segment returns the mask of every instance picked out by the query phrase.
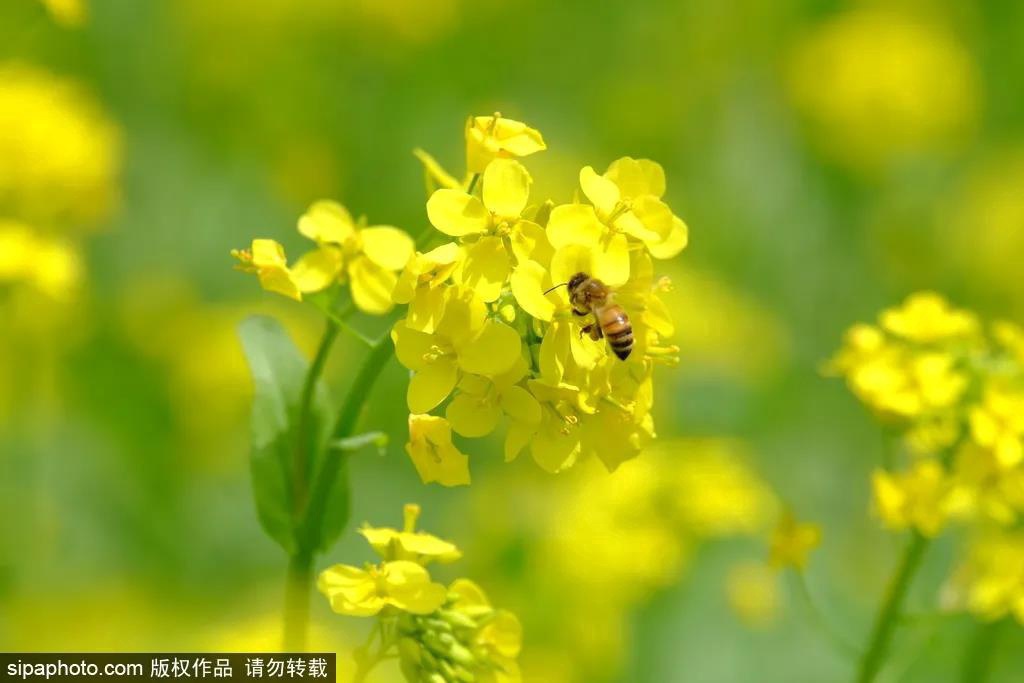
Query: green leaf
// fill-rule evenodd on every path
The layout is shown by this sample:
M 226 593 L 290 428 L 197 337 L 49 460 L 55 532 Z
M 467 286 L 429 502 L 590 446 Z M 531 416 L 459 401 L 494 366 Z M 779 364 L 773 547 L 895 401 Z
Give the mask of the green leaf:
M 300 408 L 308 364 L 283 327 L 274 319 L 255 315 L 242 322 L 239 332 L 254 383 L 254 394 L 251 418 L 251 455 L 250 462 L 253 490 L 259 519 L 266 533 L 290 554 L 310 548 L 296 534 L 298 509 L 305 501 L 296 501 L 296 465 L 301 464 L 307 473 L 306 490 L 324 452 L 330 432 L 332 412 L 323 382 L 317 382 L 313 392 L 306 424 L 300 425 Z M 300 438 L 300 430 L 306 434 Z
M 338 439 L 330 443 L 330 447 L 336 450 L 348 452 L 356 452 L 367 446 L 374 446 L 380 456 L 385 455 L 387 446 L 389 441 L 387 434 L 379 431 L 375 431 L 344 438 Z

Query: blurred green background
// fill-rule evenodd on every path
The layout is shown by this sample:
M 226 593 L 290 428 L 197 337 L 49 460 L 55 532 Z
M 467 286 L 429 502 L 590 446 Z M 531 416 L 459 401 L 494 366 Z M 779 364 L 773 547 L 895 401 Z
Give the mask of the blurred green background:
M 846 326 L 925 287 L 990 316 L 1024 319 L 1024 97 L 1024 5 L 1018 2 L 763 0 L 607 3 L 476 0 L 86 0 L 82 16 L 71 0 L 2 0 L 0 21 L 0 649 L 137 650 L 276 648 L 285 558 L 258 527 L 248 487 L 247 428 L 250 384 L 234 328 L 249 313 L 281 316 L 308 352 L 320 331 L 314 312 L 259 290 L 253 279 L 233 271 L 228 251 L 259 235 L 298 248 L 295 219 L 313 199 L 338 198 L 356 213 L 418 233 L 426 224 L 422 170 L 410 151 L 420 145 L 460 171 L 465 116 L 499 111 L 542 130 L 550 149 L 528 160 L 538 195 L 570 200 L 579 167 L 628 155 L 656 159 L 667 169 L 669 205 L 690 224 L 691 247 L 668 265 L 683 364 L 658 372 L 655 413 L 665 447 L 644 473 L 543 475 L 527 458 L 505 466 L 497 442 L 472 444 L 473 485 L 467 489 L 424 487 L 401 448 L 406 436 L 405 375 L 394 363 L 374 391 L 365 423 L 392 435 L 386 457 L 360 456 L 353 465 L 354 523 L 398 524 L 402 502 L 423 504 L 423 526 L 467 548 L 459 572 L 471 576 L 524 620 L 526 681 L 845 681 L 853 667 L 807 622 L 793 588 L 756 570 L 766 551 L 758 522 L 674 537 L 648 555 L 629 551 L 630 493 L 656 482 L 726 517 L 749 502 L 733 489 L 718 490 L 720 462 L 684 475 L 692 454 L 721 453 L 800 516 L 821 522 L 825 540 L 811 561 L 807 581 L 828 618 L 851 640 L 862 641 L 899 546 L 868 514 L 868 473 L 883 449 L 883 435 L 840 383 L 819 374 Z M 954 681 L 974 622 L 965 616 L 911 625 L 898 638 L 890 680 Z M 572 598 L 571 542 L 609 544 L 611 555 L 661 576 L 589 583 Z M 315 645 L 346 653 L 363 638 L 365 625 L 333 614 L 314 597 Z M 957 547 L 954 536 L 934 550 L 909 602 L 914 612 L 931 610 Z M 1024 632 L 1013 626 L 994 655 L 992 681 L 1024 679 Z M 327 372 L 338 394 L 345 387 L 363 350 L 346 339 Z M 351 530 L 319 563 L 360 562 L 370 555 Z M 600 515 L 613 498 L 621 535 Z M 17 253 L 33 253 L 36 272 L 17 265 Z M 614 573 L 602 560 L 581 573 Z M 377 332 L 380 319 L 356 323 Z

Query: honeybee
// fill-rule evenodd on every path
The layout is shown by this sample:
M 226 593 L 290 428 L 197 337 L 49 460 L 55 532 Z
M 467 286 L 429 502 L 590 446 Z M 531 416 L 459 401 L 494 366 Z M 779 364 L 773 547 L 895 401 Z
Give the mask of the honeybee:
M 575 315 L 581 316 L 593 315 L 594 321 L 583 326 L 581 332 L 588 335 L 596 341 L 605 336 L 613 352 L 620 360 L 625 360 L 629 356 L 634 344 L 633 328 L 626 312 L 621 306 L 615 303 L 612 289 L 598 279 L 592 277 L 584 272 L 577 272 L 565 284 L 568 290 L 570 303 Z

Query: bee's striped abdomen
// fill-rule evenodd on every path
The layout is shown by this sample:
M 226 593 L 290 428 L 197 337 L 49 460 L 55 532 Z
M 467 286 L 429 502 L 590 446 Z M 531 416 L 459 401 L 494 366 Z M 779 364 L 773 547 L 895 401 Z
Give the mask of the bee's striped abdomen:
M 614 353 L 620 360 L 624 360 L 629 356 L 634 343 L 633 330 L 628 317 L 624 310 L 618 305 L 612 305 L 600 309 L 598 316 L 598 321 L 605 336 Z

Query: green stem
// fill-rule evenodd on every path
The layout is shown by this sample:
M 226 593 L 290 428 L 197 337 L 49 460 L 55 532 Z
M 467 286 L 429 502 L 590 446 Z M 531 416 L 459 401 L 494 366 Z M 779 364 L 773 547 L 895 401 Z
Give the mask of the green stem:
M 312 576 L 312 553 L 300 552 L 291 557 L 289 562 L 285 595 L 283 642 L 283 649 L 287 652 L 304 652 L 306 647 Z
M 883 665 L 889 644 L 898 621 L 903 601 L 922 560 L 929 543 L 928 539 L 914 530 L 896 572 L 893 576 L 875 622 L 867 648 L 862 656 L 856 680 L 860 683 L 871 683 Z
M 354 433 L 363 408 L 378 377 L 393 353 L 393 345 L 389 336 L 385 335 L 376 341 L 358 372 L 346 398 L 331 436 L 331 440 L 335 441 L 349 437 Z M 325 452 L 322 465 L 314 480 L 305 514 L 299 529 L 299 540 L 301 545 L 311 547 L 319 535 L 321 524 L 347 453 L 337 449 L 330 449 Z
M 982 683 L 987 680 L 991 672 L 992 656 L 1002 629 L 1002 625 L 1007 619 L 978 625 L 967 650 L 961 671 L 961 680 L 965 683 Z
M 303 386 L 300 401 L 296 447 L 293 456 L 293 488 L 294 514 L 297 520 L 305 506 L 308 489 L 311 454 L 307 441 L 311 432 L 312 412 L 312 401 L 318 381 L 321 375 L 331 348 L 338 334 L 339 325 L 334 321 L 329 319 L 313 360 L 308 369 Z

